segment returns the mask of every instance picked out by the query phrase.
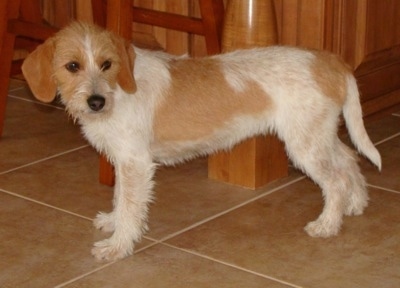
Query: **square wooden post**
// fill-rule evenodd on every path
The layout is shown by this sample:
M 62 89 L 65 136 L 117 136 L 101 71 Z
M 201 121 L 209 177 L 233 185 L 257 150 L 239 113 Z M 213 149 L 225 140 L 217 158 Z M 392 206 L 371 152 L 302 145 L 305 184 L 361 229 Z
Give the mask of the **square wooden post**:
M 287 176 L 288 172 L 288 162 L 283 145 L 275 136 L 268 135 L 255 137 L 245 141 L 236 146 L 230 152 L 223 152 L 209 156 L 208 165 L 208 174 L 209 178 L 253 189 L 260 187 L 274 180 Z

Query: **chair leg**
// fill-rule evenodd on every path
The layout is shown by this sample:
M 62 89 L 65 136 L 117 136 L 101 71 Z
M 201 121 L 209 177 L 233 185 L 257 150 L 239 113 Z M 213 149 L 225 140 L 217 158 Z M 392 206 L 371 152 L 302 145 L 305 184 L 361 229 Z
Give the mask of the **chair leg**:
M 0 1 L 0 68 L 0 134 L 0 138 L 3 134 L 4 126 L 7 100 L 9 84 L 10 80 L 10 73 L 12 65 L 13 54 L 14 50 L 15 39 L 15 35 L 8 33 L 7 28 L 9 19 L 17 19 L 19 16 L 21 4 L 21 0 L 16 0 L 14 1 Z
M 131 0 L 114 0 L 112 1 L 107 1 L 107 10 L 106 25 L 108 30 L 112 31 L 122 37 L 128 39 L 132 39 L 132 24 L 133 20 L 132 13 L 132 5 L 133 5 Z M 127 9 L 128 6 L 131 9 Z
M 0 36 L 2 40 L 2 47 L 0 47 L 0 68 L 1 66 L 0 73 L 0 138 L 3 134 L 4 127 L 5 119 L 6 108 L 8 92 L 10 78 L 11 64 L 12 66 L 13 51 L 15 40 L 15 36 L 6 32 L 6 25 L 1 27 L 2 31 L 0 31 Z
M 13 51 L 14 37 L 8 35 L 3 41 L 3 46 L 1 50 L 0 57 L 0 68 L 1 66 L 0 73 L 0 137 L 2 136 L 4 127 L 7 100 L 10 75 Z
M 106 14 L 105 12 L 107 8 L 107 1 L 105 0 L 91 0 L 92 9 L 93 19 L 94 23 L 102 27 L 106 27 Z
M 204 34 L 208 55 L 217 54 L 221 52 L 221 44 L 222 30 L 224 11 L 224 5 L 222 0 L 210 0 L 208 1 L 199 1 L 200 7 L 200 11 L 204 29 Z
M 100 155 L 99 160 L 99 181 L 100 183 L 105 185 L 112 186 L 115 184 L 115 179 L 114 168 L 107 160 L 103 155 Z

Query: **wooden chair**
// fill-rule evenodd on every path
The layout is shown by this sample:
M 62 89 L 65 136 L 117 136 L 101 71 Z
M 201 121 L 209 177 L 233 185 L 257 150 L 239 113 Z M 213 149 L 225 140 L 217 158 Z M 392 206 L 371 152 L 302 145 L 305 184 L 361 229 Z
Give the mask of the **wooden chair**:
M 13 65 L 13 52 L 16 47 L 23 47 L 32 50 L 39 43 L 35 40 L 43 41 L 55 33 L 58 30 L 45 24 L 42 18 L 40 10 L 40 0 L 16 0 L 14 1 L 1 1 L 0 6 L 0 93 L 0 136 L 2 135 L 4 124 L 7 98 L 10 75 Z
M 99 24 L 105 26 L 112 31 L 127 39 L 131 39 L 132 35 L 132 22 L 136 22 L 191 33 L 205 36 L 206 45 L 208 54 L 218 54 L 221 50 L 221 38 L 224 8 L 223 0 L 199 0 L 201 18 L 196 18 L 136 7 L 132 6 L 132 1 L 128 0 L 110 0 L 108 1 L 103 1 L 103 11 L 107 11 L 105 14 L 100 11 L 93 11 L 98 15 L 94 18 L 101 20 Z M 114 185 L 114 172 L 112 167 L 107 161 L 105 157 L 100 157 L 100 165 L 99 178 L 101 183 L 108 185 Z

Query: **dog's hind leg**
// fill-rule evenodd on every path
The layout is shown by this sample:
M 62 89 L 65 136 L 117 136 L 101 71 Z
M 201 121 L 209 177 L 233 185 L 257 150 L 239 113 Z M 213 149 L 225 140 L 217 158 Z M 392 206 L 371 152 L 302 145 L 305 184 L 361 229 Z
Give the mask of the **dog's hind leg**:
M 337 139 L 336 140 L 332 150 L 330 160 L 327 159 L 322 162 L 311 164 L 311 168 L 306 168 L 311 178 L 321 186 L 325 200 L 325 205 L 322 214 L 315 221 L 308 223 L 305 229 L 310 236 L 317 237 L 327 237 L 336 235 L 339 231 L 342 223 L 342 215 L 360 215 L 368 204 L 368 195 L 365 180 L 361 173 L 357 162 L 355 153 Z M 310 164 L 304 164 L 309 167 Z
M 305 229 L 310 236 L 317 237 L 328 237 L 337 235 L 341 228 L 345 205 L 347 201 L 348 191 L 350 187 L 350 180 L 347 176 L 346 171 L 338 169 L 335 166 L 328 162 L 320 162 L 315 165 L 317 169 L 326 170 L 324 171 L 314 171 L 310 173 L 311 169 L 307 169 L 308 173 L 313 180 L 321 187 L 324 198 L 324 207 L 322 212 L 316 220 L 308 223 Z
M 366 207 L 368 206 L 368 199 L 369 201 L 368 193 L 364 176 L 360 173 L 360 168 L 357 162 L 357 158 L 356 153 L 344 144 L 339 141 L 338 153 L 340 157 L 341 161 L 342 170 L 347 172 L 348 176 L 350 177 L 351 185 L 344 212 L 344 214 L 349 216 L 354 215 L 361 215 Z
M 348 204 L 353 177 L 349 176 L 352 172 L 348 171 L 349 167 L 348 163 L 352 161 L 344 152 L 342 149 L 338 149 L 340 140 L 335 136 L 326 134 L 321 138 L 317 136 L 311 139 L 306 136 L 302 139 L 286 143 L 288 153 L 296 166 L 300 168 L 316 183 L 322 188 L 325 204 L 322 212 L 316 220 L 308 223 L 305 229 L 310 236 L 317 237 L 328 237 L 336 235 L 339 231 L 341 227 L 343 215 Z M 310 145 L 303 145 L 307 143 Z
M 134 242 L 139 241 L 147 227 L 148 204 L 152 201 L 152 193 L 153 183 L 152 178 L 154 174 L 155 166 L 152 162 L 141 157 L 132 161 L 128 161 L 124 160 L 122 163 L 117 161 L 115 166 L 116 172 L 116 182 L 114 200 L 114 211 L 109 214 L 104 218 L 97 218 L 97 224 L 102 220 L 106 220 L 106 224 L 114 228 L 114 233 L 110 238 L 95 243 L 91 253 L 99 260 L 116 260 L 127 256 L 133 253 Z

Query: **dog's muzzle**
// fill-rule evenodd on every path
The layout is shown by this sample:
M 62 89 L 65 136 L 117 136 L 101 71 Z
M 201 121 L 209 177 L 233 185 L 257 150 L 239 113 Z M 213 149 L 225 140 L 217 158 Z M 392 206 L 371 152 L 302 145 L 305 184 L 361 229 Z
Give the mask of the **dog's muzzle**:
M 95 95 L 90 96 L 87 100 L 88 105 L 92 111 L 98 112 L 102 110 L 105 105 L 106 100 L 105 99 L 103 96 L 98 95 L 94 94 Z

